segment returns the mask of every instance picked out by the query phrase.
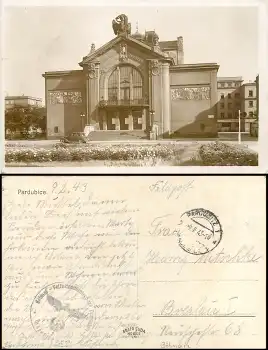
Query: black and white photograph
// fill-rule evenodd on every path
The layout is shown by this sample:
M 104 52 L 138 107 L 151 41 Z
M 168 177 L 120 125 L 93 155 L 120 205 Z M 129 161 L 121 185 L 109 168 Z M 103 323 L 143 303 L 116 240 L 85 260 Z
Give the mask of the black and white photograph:
M 3 63 L 4 71 L 4 97 L 5 169 L 32 167 L 64 168 L 69 167 L 84 167 L 89 169 L 99 167 L 152 167 L 160 169 L 164 167 L 191 167 L 213 166 L 226 168 L 246 166 L 253 171 L 259 166 L 260 145 L 259 134 L 259 100 L 260 59 L 259 18 L 260 10 L 259 6 L 124 6 L 71 6 L 7 6 L 3 7 L 4 29 Z

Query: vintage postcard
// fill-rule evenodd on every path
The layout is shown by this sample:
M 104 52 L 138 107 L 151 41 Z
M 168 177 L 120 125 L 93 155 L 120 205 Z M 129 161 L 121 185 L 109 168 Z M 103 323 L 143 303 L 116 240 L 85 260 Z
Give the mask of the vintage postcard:
M 3 118 L 5 159 L 3 172 L 40 172 L 44 167 L 50 171 L 75 172 L 78 167 L 84 172 L 105 171 L 121 168 L 128 172 L 137 171 L 142 172 L 149 167 L 154 171 L 177 172 L 183 169 L 187 172 L 199 172 L 206 167 L 206 172 L 263 172 L 268 170 L 268 160 L 266 156 L 268 124 L 266 114 L 268 99 L 266 84 L 267 64 L 268 58 L 265 44 L 268 40 L 265 24 L 267 20 L 265 2 L 255 1 L 230 3 L 215 1 L 185 4 L 180 1 L 172 6 L 149 3 L 145 4 L 126 2 L 122 5 L 85 6 L 77 1 L 40 1 L 43 6 L 30 6 L 24 1 L 4 1 L 3 14 L 3 63 L 4 79 L 3 104 L 5 108 Z
M 150 348 L 174 349 L 181 348 L 265 348 L 266 342 L 265 244 L 266 240 L 266 180 L 264 176 L 75 176 L 25 176 L 20 177 L 4 176 L 2 189 L 3 199 L 2 297 L 3 307 L 2 334 L 3 348 L 79 348 L 83 349 Z

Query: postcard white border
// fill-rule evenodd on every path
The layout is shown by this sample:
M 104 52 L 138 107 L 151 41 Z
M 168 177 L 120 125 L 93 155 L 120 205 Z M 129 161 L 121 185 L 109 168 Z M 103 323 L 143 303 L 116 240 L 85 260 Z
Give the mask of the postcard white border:
M 268 90 L 267 86 L 268 78 L 268 28 L 267 24 L 268 20 L 268 0 L 209 0 L 211 1 L 200 0 L 152 1 L 154 0 L 131 1 L 124 0 L 118 1 L 99 0 L 97 4 L 95 0 L 6 0 L 1 2 L 0 14 L 1 18 L 1 71 L 0 75 L 1 79 L 0 96 L 2 103 L 0 118 L 1 128 L 0 138 L 1 146 L 0 162 L 2 173 L 8 174 L 51 173 L 67 173 L 71 174 L 84 173 L 100 174 L 101 173 L 113 174 L 142 173 L 155 174 L 153 173 L 165 174 L 170 173 L 193 174 L 197 173 L 226 174 L 264 173 L 268 173 L 268 149 Z M 175 166 L 145 167 L 13 167 L 5 167 L 4 156 L 5 145 L 4 136 L 4 76 L 3 63 L 4 55 L 3 45 L 4 41 L 3 10 L 4 6 L 18 6 L 22 7 L 29 6 L 88 6 L 101 7 L 108 6 L 137 7 L 143 6 L 150 7 L 172 7 L 176 6 L 181 7 L 223 7 L 258 7 L 258 45 L 259 85 L 259 139 L 258 143 L 259 155 L 259 165 L 255 167 L 221 166 L 206 167 L 202 166 Z

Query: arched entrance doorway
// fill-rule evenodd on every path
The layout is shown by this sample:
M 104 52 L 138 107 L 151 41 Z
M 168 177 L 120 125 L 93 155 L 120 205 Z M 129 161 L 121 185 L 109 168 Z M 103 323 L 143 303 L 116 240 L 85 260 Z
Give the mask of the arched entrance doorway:
M 102 129 L 115 130 L 141 130 L 146 128 L 146 110 L 148 107 L 148 99 L 144 91 L 143 77 L 142 76 L 138 69 L 130 65 L 119 65 L 113 70 L 108 79 L 107 87 L 108 91 L 107 96 L 107 100 L 102 99 L 100 102 L 100 106 L 103 110 L 102 114 L 103 118 Z

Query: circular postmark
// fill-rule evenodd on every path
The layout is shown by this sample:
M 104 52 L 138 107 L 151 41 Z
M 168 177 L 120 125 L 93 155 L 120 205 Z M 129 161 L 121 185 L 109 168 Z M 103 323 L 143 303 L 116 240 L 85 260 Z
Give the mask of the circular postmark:
M 92 302 L 78 287 L 63 283 L 54 283 L 43 287 L 35 297 L 31 305 L 30 312 L 31 323 L 35 331 L 39 333 L 45 340 L 48 340 L 57 346 L 67 347 L 80 341 L 84 333 L 91 330 L 95 320 L 95 308 Z
M 182 249 L 190 254 L 199 255 L 208 253 L 217 247 L 220 242 L 222 238 L 222 228 L 220 223 L 218 219 L 215 214 L 208 210 L 200 208 L 196 209 L 193 209 L 186 212 L 181 215 L 180 229 L 178 233 L 179 244 Z

